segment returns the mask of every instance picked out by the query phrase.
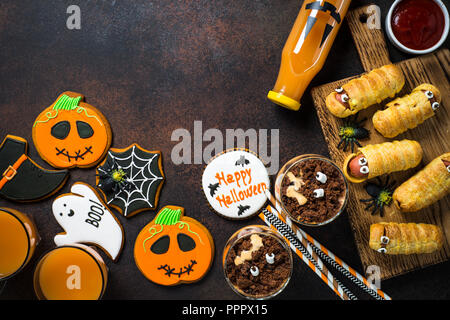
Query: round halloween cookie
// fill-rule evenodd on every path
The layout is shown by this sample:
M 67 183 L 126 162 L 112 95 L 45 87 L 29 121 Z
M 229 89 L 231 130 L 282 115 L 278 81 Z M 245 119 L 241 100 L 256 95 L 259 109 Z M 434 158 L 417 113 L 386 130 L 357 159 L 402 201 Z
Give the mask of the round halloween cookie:
M 68 91 L 61 94 L 56 101 L 42 112 L 37 118 L 33 125 L 32 134 L 34 143 L 40 156 L 52 166 L 58 168 L 72 168 L 76 167 L 87 168 L 94 166 L 101 161 L 106 154 L 112 142 L 112 134 L 110 126 L 103 114 L 96 108 L 84 102 L 84 96 L 78 93 Z
M 105 160 L 101 165 L 97 167 L 97 186 L 104 195 L 108 205 L 116 209 L 127 218 L 145 210 L 155 210 L 157 206 L 160 192 L 164 181 L 164 175 L 162 165 L 162 157 L 160 151 L 149 151 L 141 147 L 137 144 L 134 144 L 124 149 L 110 149 Z
M 135 243 L 134 254 L 136 265 L 145 277 L 155 283 L 168 286 L 176 285 L 182 283 L 191 283 L 199 280 L 207 273 L 211 266 L 214 255 L 214 242 L 209 230 L 196 220 L 188 217 L 184 216 L 184 208 L 176 206 L 164 206 L 157 215 L 154 220 L 145 226 L 138 235 Z
M 255 214 L 263 207 L 267 200 L 264 190 L 270 188 L 270 182 L 268 173 L 266 168 L 262 161 L 254 154 L 246 150 L 236 149 L 231 149 L 223 152 L 214 157 L 208 164 L 205 169 L 202 178 L 202 188 L 209 203 L 214 210 L 223 217 L 231 219 L 243 219 L 251 217 Z

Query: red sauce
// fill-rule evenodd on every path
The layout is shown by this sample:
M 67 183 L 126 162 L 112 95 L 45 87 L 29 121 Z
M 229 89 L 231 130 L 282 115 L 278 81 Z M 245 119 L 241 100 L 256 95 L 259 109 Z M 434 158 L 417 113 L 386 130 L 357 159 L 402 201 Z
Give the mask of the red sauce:
M 403 45 L 411 49 L 420 50 L 425 50 L 435 45 L 440 39 L 444 31 L 445 23 L 444 15 L 439 5 L 432 0 L 402 0 L 394 9 L 391 20 L 392 29 L 395 36 Z

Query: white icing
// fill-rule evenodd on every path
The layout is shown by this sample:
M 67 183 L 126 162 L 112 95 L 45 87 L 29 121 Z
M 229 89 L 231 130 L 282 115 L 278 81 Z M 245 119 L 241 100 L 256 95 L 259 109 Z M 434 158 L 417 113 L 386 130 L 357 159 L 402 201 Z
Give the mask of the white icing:
M 320 198 L 324 196 L 324 189 L 320 188 L 321 189 L 315 189 L 313 192 L 314 197 L 316 198 Z
M 323 184 L 326 183 L 327 179 L 327 176 L 323 173 L 319 171 L 319 172 L 316 173 L 316 179 Z
M 360 166 L 364 166 L 367 165 L 367 159 L 364 157 L 360 158 L 359 158 L 358 162 Z
M 242 150 L 232 150 L 221 154 L 212 160 L 206 167 L 203 173 L 202 180 L 202 187 L 209 203 L 213 209 L 223 216 L 236 219 L 244 219 L 255 214 L 263 207 L 267 200 L 264 190 L 270 188 L 270 182 L 268 172 L 262 161 L 256 156 L 250 152 Z
M 368 166 L 363 166 L 360 168 L 360 172 L 363 174 L 367 174 L 369 173 L 369 169 Z
M 259 275 L 259 271 L 258 267 L 254 266 L 253 265 L 250 269 L 250 271 L 252 275 L 253 276 L 255 277 Z
M 272 264 L 275 262 L 275 256 L 272 252 L 270 255 L 266 253 L 265 257 L 267 262 L 267 263 Z
M 65 194 L 55 199 L 52 206 L 53 214 L 57 221 L 65 231 L 65 233 L 56 235 L 54 239 L 56 245 L 59 246 L 79 243 L 94 244 L 103 248 L 115 261 L 120 252 L 124 238 L 122 227 L 108 208 L 104 206 L 92 188 L 85 184 L 78 182 L 72 185 L 71 194 Z

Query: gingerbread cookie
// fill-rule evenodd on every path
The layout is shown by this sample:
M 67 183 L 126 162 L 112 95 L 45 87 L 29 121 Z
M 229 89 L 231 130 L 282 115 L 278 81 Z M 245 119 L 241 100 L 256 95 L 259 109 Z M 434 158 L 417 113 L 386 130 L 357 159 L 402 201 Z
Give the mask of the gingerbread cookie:
M 157 207 L 159 196 L 164 180 L 164 175 L 162 167 L 161 151 L 149 151 L 136 144 L 134 144 L 129 147 L 124 149 L 110 149 L 105 160 L 97 169 L 97 177 L 96 182 L 97 186 L 106 197 L 108 205 L 116 209 L 126 217 L 130 217 L 144 210 L 153 210 Z
M 43 168 L 37 164 L 27 156 L 28 148 L 28 144 L 25 139 L 11 135 L 7 135 L 0 146 L 0 195 L 9 200 L 24 202 L 28 202 L 41 200 L 50 196 L 57 192 L 64 184 L 67 181 L 69 174 L 67 170 L 48 170 Z
M 137 266 L 144 276 L 155 283 L 168 286 L 198 281 L 206 274 L 212 264 L 214 253 L 214 241 L 209 231 L 201 224 L 197 220 L 184 216 L 184 208 L 175 206 L 165 206 L 158 214 L 155 219 L 144 227 L 139 234 L 136 240 L 134 250 L 134 257 Z
M 93 244 L 98 246 L 103 250 L 115 261 L 117 260 L 121 251 L 124 241 L 124 234 L 123 229 L 120 223 L 114 215 L 103 202 L 97 192 L 90 186 L 82 182 L 75 182 L 71 188 L 71 193 L 58 196 L 54 201 L 52 206 L 53 214 L 57 221 L 63 228 L 66 231 L 55 236 L 54 240 L 57 246 L 77 244 L 78 243 L 87 244 Z
M 211 206 L 217 213 L 226 218 L 235 219 L 243 219 L 251 217 L 255 214 L 263 207 L 267 200 L 264 190 L 269 188 L 270 184 L 269 176 L 266 168 L 261 160 L 255 155 L 247 150 L 233 149 L 219 154 L 212 159 L 205 168 L 202 178 L 202 185 L 206 198 Z
M 32 134 L 34 143 L 41 157 L 51 165 L 57 168 L 87 168 L 92 167 L 99 163 L 105 156 L 112 141 L 112 134 L 110 126 L 103 114 L 96 108 L 84 102 L 84 96 L 78 93 L 67 91 L 60 95 L 57 100 L 40 114 L 33 125 Z

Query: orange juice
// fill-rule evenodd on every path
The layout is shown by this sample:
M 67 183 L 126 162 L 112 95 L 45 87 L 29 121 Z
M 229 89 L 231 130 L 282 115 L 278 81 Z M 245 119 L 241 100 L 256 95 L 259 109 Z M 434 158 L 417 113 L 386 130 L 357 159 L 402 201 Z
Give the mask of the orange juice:
M 29 261 L 33 254 L 39 238 L 35 225 L 28 216 L 16 210 L 5 208 L 0 208 L 0 279 L 5 279 L 11 277 L 23 268 Z
M 300 99 L 313 77 L 319 72 L 323 65 L 330 50 L 345 15 L 350 4 L 351 0 L 337 0 L 319 1 L 305 0 L 283 49 L 280 69 L 276 83 L 272 91 L 268 92 L 268 98 L 275 103 L 292 110 L 298 110 L 300 107 Z
M 34 274 L 34 286 L 36 294 L 39 299 L 54 300 L 93 300 L 100 299 L 106 287 L 107 279 L 107 269 L 102 259 L 98 253 L 91 248 L 83 245 L 71 245 L 58 247 L 49 252 L 39 261 Z

